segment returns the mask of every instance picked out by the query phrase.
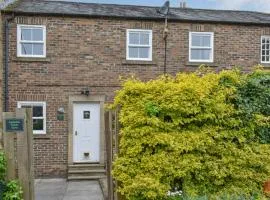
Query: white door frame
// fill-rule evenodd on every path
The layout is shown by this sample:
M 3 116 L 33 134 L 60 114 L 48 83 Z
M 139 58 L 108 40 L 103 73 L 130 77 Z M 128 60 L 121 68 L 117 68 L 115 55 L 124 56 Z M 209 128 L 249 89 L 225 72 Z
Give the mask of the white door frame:
M 73 110 L 73 104 L 76 103 L 99 103 L 100 105 L 100 150 L 99 154 L 100 156 L 99 163 L 101 164 L 105 164 L 105 141 L 104 122 L 104 109 L 105 95 L 92 95 L 88 96 L 82 95 L 74 95 L 76 96 L 71 96 L 69 97 L 68 116 L 68 128 L 69 132 L 68 137 L 68 165 L 74 164 L 73 159 Z

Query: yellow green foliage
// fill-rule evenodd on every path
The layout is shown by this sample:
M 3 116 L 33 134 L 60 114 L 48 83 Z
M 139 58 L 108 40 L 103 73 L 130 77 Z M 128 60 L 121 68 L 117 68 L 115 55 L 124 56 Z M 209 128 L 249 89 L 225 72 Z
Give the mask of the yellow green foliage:
M 246 81 L 248 75 L 243 75 L 237 70 L 223 71 L 217 74 L 210 72 L 180 73 L 173 77 L 163 76 L 155 80 L 144 82 L 133 78 L 123 82 L 123 88 L 117 93 L 113 107 L 121 106 L 120 119 L 121 124 L 120 143 L 120 153 L 114 164 L 113 175 L 120 183 L 118 190 L 128 199 L 134 200 L 155 199 L 166 199 L 167 192 L 176 187 L 189 196 L 197 196 L 206 195 L 213 198 L 217 195 L 228 194 L 240 194 L 251 195 L 255 191 L 261 192 L 263 182 L 270 178 L 270 145 L 259 143 L 255 138 L 254 124 L 269 124 L 269 116 L 254 115 L 255 123 L 243 121 L 243 113 L 235 103 L 238 90 Z

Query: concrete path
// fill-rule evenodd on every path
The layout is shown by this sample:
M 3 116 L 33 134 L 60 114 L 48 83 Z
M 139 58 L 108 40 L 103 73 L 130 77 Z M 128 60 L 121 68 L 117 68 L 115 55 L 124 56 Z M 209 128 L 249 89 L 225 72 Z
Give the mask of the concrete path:
M 39 179 L 35 181 L 35 194 L 36 200 L 103 200 L 103 195 L 98 181 L 77 181 L 79 182 L 73 181 L 68 182 L 64 179 Z

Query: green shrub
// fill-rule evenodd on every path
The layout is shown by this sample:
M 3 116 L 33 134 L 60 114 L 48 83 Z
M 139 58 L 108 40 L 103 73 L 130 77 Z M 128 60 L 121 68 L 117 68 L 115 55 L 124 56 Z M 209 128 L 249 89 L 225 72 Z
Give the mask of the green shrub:
M 245 123 L 254 123 L 255 133 L 258 140 L 262 143 L 270 143 L 270 117 L 269 119 L 270 113 L 270 73 L 262 71 L 256 71 L 255 73 L 249 74 L 246 78 L 245 83 L 239 86 L 236 100 L 236 104 L 243 114 L 243 118 L 245 119 Z
M 22 189 L 18 182 L 16 181 L 10 181 L 7 185 L 4 193 L 3 200 L 23 200 L 23 196 L 22 196 L 23 194 Z
M 0 152 L 0 181 L 4 181 L 5 179 L 6 174 L 6 170 L 7 166 L 6 159 L 3 152 Z
M 11 181 L 7 183 L 6 182 L 6 176 L 7 164 L 5 156 L 3 152 L 0 152 L 0 199 L 7 200 L 23 200 L 22 195 L 23 194 L 22 189 L 18 182 L 16 181 Z
M 213 199 L 220 200 L 266 200 L 267 198 L 262 196 L 262 194 L 253 194 L 249 196 L 244 195 L 246 194 L 238 195 L 232 195 L 224 194 L 222 195 L 213 197 L 215 198 Z M 205 195 L 203 196 L 194 197 L 190 197 L 182 195 L 182 196 L 169 197 L 167 200 L 210 200 L 210 198 Z
M 231 71 L 224 71 L 217 74 L 209 72 L 181 73 L 174 77 L 162 77 L 145 83 L 135 79 L 130 79 L 123 83 L 123 88 L 117 93 L 113 107 L 121 106 L 120 121 L 122 125 L 120 139 L 120 153 L 114 164 L 113 175 L 120 182 L 118 191 L 128 199 L 134 200 L 155 199 L 166 199 L 168 191 L 176 187 L 186 195 L 193 198 L 206 195 L 210 200 L 223 194 L 245 195 L 246 198 L 251 198 L 254 192 L 262 193 L 262 183 L 270 177 L 270 146 L 266 143 L 258 140 L 257 126 L 269 126 L 269 114 L 262 112 L 262 107 L 270 105 L 263 98 L 259 111 L 252 107 L 255 103 L 245 105 L 246 100 L 241 100 L 250 97 L 243 91 L 259 71 L 249 75 L 243 75 L 237 70 Z M 248 112 L 255 114 L 247 120 Z M 267 77 L 262 79 L 267 80 L 269 73 L 265 72 Z M 267 89 L 264 95 L 269 95 Z M 256 91 L 252 98 L 256 98 Z

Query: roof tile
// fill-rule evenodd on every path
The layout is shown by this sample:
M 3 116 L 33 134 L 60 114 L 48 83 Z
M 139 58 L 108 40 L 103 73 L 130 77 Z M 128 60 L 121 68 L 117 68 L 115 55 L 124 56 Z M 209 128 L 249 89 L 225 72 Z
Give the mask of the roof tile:
M 29 14 L 40 14 L 63 15 L 67 15 L 97 17 L 111 17 L 132 18 L 155 19 L 161 19 L 164 17 L 156 12 L 159 7 L 140 6 L 126 5 L 104 4 L 85 3 L 71 2 L 60 1 L 38 0 L 21 0 L 12 5 L 7 7 L 4 11 L 9 12 L 15 12 Z M 262 24 L 270 24 L 270 14 L 257 12 L 245 11 L 219 10 L 196 9 L 186 8 L 171 8 L 170 10 L 169 19 L 173 20 L 188 21 L 196 21 L 228 23 Z

